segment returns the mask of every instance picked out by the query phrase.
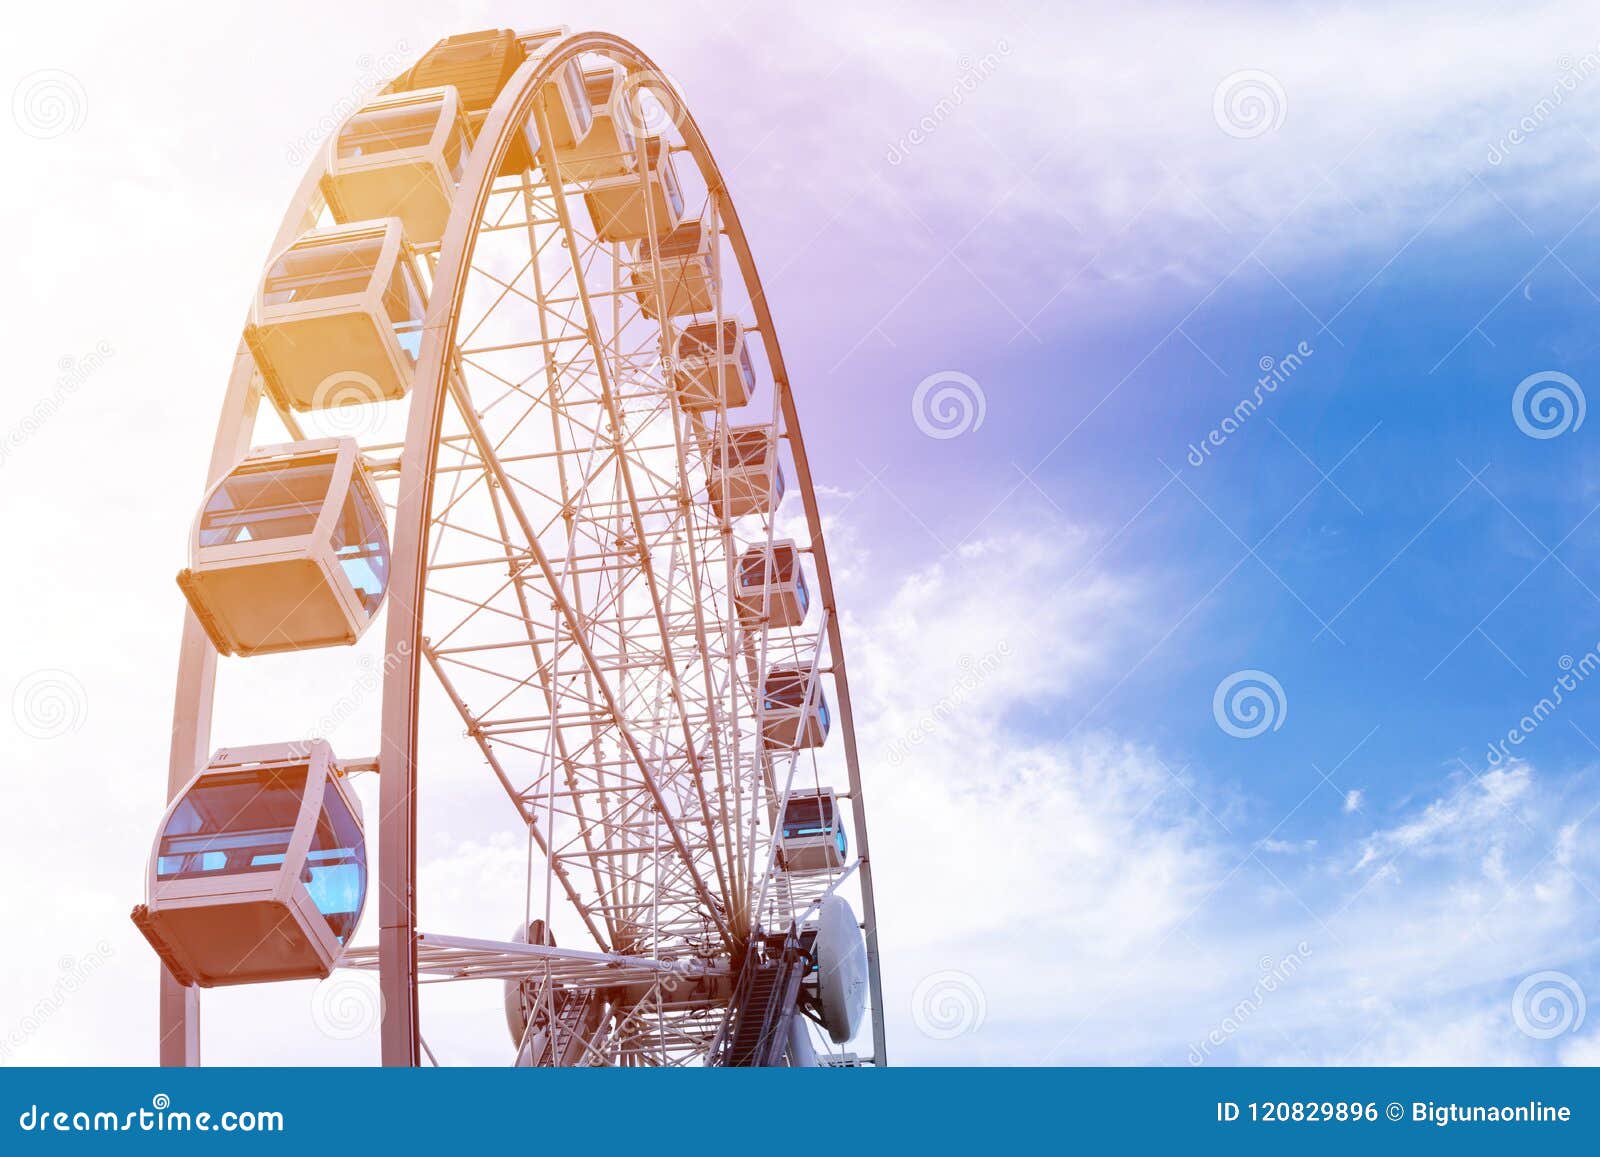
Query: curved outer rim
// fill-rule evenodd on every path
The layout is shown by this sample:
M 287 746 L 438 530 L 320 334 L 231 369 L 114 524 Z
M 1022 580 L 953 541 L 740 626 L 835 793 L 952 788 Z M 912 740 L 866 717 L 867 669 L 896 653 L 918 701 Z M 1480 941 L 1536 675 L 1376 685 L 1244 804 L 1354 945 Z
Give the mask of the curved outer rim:
M 628 41 L 608 34 L 586 31 L 555 40 L 529 58 L 506 83 L 478 133 L 439 250 L 410 401 L 392 543 L 386 655 L 402 657 L 384 681 L 380 761 L 378 905 L 383 1065 L 413 1066 L 420 1063 L 415 936 L 417 720 L 424 583 L 436 458 L 447 391 L 446 380 L 476 235 L 502 159 L 528 121 L 536 95 L 566 61 L 585 52 L 601 52 L 634 72 L 660 73 L 653 61 Z M 886 1064 L 881 976 L 866 817 L 840 627 L 821 523 L 793 396 L 764 290 L 732 199 L 692 113 L 680 103 L 675 122 L 701 173 L 737 260 L 769 363 L 807 521 L 820 600 L 825 610 L 841 737 L 844 744 L 862 893 L 872 1006 L 874 1062 Z M 217 655 L 194 613 L 186 607 L 178 674 L 168 780 L 169 801 L 208 760 Z M 208 470 L 207 491 L 248 451 L 254 417 L 263 398 L 253 356 L 240 338 Z M 199 990 L 182 986 L 161 970 L 160 1060 L 163 1065 L 199 1064 Z M 269 251 L 273 257 L 315 224 L 324 204 L 320 189 L 328 150 L 317 150 Z

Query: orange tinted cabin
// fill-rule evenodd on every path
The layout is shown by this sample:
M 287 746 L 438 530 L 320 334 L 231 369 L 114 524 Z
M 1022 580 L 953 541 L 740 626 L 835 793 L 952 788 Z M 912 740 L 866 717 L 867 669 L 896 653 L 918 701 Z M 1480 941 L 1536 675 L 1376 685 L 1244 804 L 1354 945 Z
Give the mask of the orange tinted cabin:
M 594 117 L 592 104 L 579 59 L 575 55 L 559 67 L 554 78 L 546 84 L 537 99 L 550 130 L 551 142 L 564 166 L 567 155 L 581 147 L 591 130 Z M 562 26 L 539 31 L 523 38 L 523 44 L 530 52 L 568 34 L 568 28 Z
M 435 244 L 443 237 L 457 183 L 462 178 L 471 133 L 457 91 L 449 86 L 396 93 L 374 99 L 350 117 L 331 141 L 323 189 L 335 219 L 343 223 L 399 217 L 406 239 L 415 244 Z
M 724 462 L 724 442 L 721 430 L 712 434 L 708 496 L 718 517 L 733 517 L 774 511 L 785 490 L 784 475 L 778 463 L 771 424 L 727 428 L 726 434 L 726 462 Z M 726 505 L 723 500 L 724 491 L 727 495 Z
M 354 440 L 339 438 L 256 448 L 209 493 L 192 532 L 189 567 L 178 576 L 179 585 L 219 653 L 247 655 L 354 643 L 382 605 L 388 580 L 389 545 L 383 509 L 362 465 Z
M 719 342 L 717 322 L 687 324 L 674 338 L 670 362 L 673 386 L 680 406 L 689 411 L 715 410 L 720 407 L 732 409 L 747 405 L 755 384 L 755 376 L 742 324 L 736 318 L 722 321 Z
M 636 155 L 636 140 L 626 111 L 613 106 L 613 94 L 618 91 L 622 72 L 620 66 L 609 63 L 600 68 L 583 71 L 582 76 L 591 111 L 591 125 L 584 139 L 570 150 L 558 153 L 563 180 L 588 181 L 619 176 L 633 172 Z
M 763 714 L 762 721 L 763 743 L 766 748 L 785 750 L 820 747 L 826 742 L 831 722 L 830 711 L 821 687 L 820 674 L 813 680 L 810 666 L 780 665 L 769 668 L 763 687 Z
M 394 86 L 396 91 L 451 86 L 457 91 L 463 108 L 469 115 L 482 114 L 491 107 L 505 84 L 526 59 L 526 52 L 515 32 L 508 29 L 492 29 L 448 36 L 432 46 Z
M 585 199 L 598 239 L 608 242 L 636 241 L 652 234 L 665 235 L 678 226 L 684 211 L 684 200 L 667 145 L 659 135 L 644 137 L 645 168 L 643 177 L 635 171 L 594 181 L 585 191 Z
M 397 217 L 306 232 L 270 264 L 244 334 L 268 387 L 284 405 L 303 411 L 398 398 L 409 390 L 420 346 L 426 299 Z
M 735 602 L 741 622 L 748 626 L 764 623 L 771 628 L 790 628 L 800 625 L 805 619 L 809 604 L 809 594 L 795 541 L 779 540 L 768 545 L 764 543 L 750 547 L 741 556 L 737 565 Z
M 526 51 L 513 30 L 501 29 L 452 35 L 436 43 L 392 86 L 396 92 L 449 86 L 457 91 L 461 106 L 475 133 L 504 85 L 526 59 Z M 519 135 L 502 166 L 502 174 L 518 173 L 529 167 L 532 159 L 525 140 Z
M 682 223 L 664 235 L 657 234 L 660 242 L 652 248 L 648 239 L 640 240 L 626 274 L 646 317 L 656 319 L 661 316 L 676 317 L 688 314 L 712 312 L 715 304 L 711 248 L 714 236 L 701 219 Z M 661 279 L 661 292 L 657 291 L 655 284 L 658 265 Z
M 148 869 L 146 903 L 133 909 L 133 919 L 174 977 L 186 985 L 214 986 L 327 976 L 354 932 L 364 904 L 367 877 L 366 852 L 359 802 L 338 778 L 331 748 L 324 740 L 220 750 L 174 801 L 163 819 Z
M 529 50 L 566 34 L 565 28 L 555 28 L 521 37 L 509 29 L 488 30 L 451 36 L 435 44 L 394 86 L 399 91 L 444 86 L 455 87 L 471 127 L 478 130 L 506 83 L 528 58 Z M 546 85 L 538 98 L 550 128 L 553 145 L 558 151 L 577 147 L 587 135 L 592 115 L 580 65 L 575 57 L 562 66 L 556 78 Z M 534 154 L 526 134 L 517 135 L 499 171 L 500 175 L 519 174 L 533 165 Z M 538 123 L 530 114 L 529 125 Z

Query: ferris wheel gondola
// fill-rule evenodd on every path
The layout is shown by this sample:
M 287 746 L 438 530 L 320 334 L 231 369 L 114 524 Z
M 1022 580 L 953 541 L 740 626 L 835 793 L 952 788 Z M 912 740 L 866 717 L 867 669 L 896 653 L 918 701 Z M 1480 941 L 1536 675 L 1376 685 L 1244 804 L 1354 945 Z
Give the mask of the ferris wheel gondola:
M 172 804 L 164 818 L 150 864 L 146 903 L 135 909 L 134 920 L 173 976 L 203 987 L 328 976 L 357 926 L 364 904 L 367 879 L 366 850 L 359 800 L 345 791 L 327 743 L 283 744 L 219 751 Z

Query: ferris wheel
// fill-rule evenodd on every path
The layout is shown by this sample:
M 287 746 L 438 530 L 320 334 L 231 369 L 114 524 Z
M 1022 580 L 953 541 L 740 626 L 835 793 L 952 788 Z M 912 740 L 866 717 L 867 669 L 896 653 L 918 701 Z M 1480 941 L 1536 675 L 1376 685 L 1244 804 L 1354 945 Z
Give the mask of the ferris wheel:
M 437 983 L 489 982 L 506 1012 L 505 1060 L 520 1065 L 882 1065 L 886 1060 L 872 872 L 841 631 L 811 474 L 773 319 L 728 189 L 676 87 L 637 48 L 610 34 L 476 32 L 443 39 L 343 122 L 310 166 L 277 234 L 236 355 L 180 587 L 186 601 L 167 798 L 135 921 L 161 959 L 161 1063 L 198 1064 L 201 990 L 375 969 L 382 995 L 381 1061 L 394 1066 L 435 1062 L 421 990 Z M 502 819 L 531 849 L 522 905 L 473 938 L 419 929 L 418 814 L 431 730 L 454 732 L 506 798 Z M 336 752 L 323 734 L 229 747 L 211 733 L 214 703 L 243 664 L 269 670 L 286 651 L 334 657 L 370 633 L 382 639 L 380 724 L 368 750 Z M 376 774 L 378 814 L 365 817 L 352 781 Z M 448 728 L 420 706 L 425 689 L 454 707 Z

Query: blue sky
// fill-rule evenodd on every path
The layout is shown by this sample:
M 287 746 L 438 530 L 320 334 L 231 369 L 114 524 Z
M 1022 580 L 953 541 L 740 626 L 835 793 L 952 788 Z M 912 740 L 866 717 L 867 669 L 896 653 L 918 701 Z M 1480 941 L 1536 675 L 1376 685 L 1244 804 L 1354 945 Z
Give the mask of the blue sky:
M 1202 35 L 1203 53 L 1275 72 L 1280 125 L 1242 140 L 1220 129 L 1209 101 L 1184 107 L 1170 140 L 1141 149 L 1141 113 L 1118 105 L 1119 131 L 1028 153 L 1015 114 L 1040 95 L 1016 77 L 1040 49 L 1019 35 L 989 78 L 903 162 L 866 170 L 894 241 L 853 260 L 885 310 L 862 311 L 864 291 L 802 311 L 802 365 L 822 371 L 829 402 L 805 410 L 825 478 L 847 478 L 846 518 L 874 555 L 861 587 L 893 587 L 897 567 L 918 572 L 907 585 L 1004 608 L 955 644 L 965 656 L 1029 635 L 1026 685 L 974 696 L 987 721 L 944 727 L 945 752 L 922 746 L 937 775 L 972 776 L 973 790 L 945 788 L 973 826 L 980 861 L 1002 841 L 1055 838 L 1057 823 L 1015 828 L 1012 803 L 1070 824 L 1088 815 L 1099 838 L 1178 854 L 1200 885 L 1193 896 L 1160 873 L 1128 896 L 1153 908 L 1149 951 L 1184 950 L 1248 977 L 1259 938 L 1321 946 L 1302 988 L 1207 1056 L 1207 1061 L 1592 1060 L 1593 1037 L 1579 1023 L 1548 1043 L 1518 1031 L 1511 1007 L 1519 982 L 1544 969 L 1594 991 L 1600 686 L 1580 686 L 1506 758 L 1488 753 L 1600 639 L 1600 566 L 1589 424 L 1546 439 L 1523 433 L 1511 404 L 1519 382 L 1547 370 L 1594 381 L 1600 297 L 1596 242 L 1593 48 L 1532 16 L 1496 51 L 1497 21 L 1447 33 L 1436 8 L 1383 44 L 1370 15 L 1324 11 L 1330 57 L 1377 71 L 1407 52 L 1490 56 L 1501 72 L 1418 89 L 1399 105 L 1337 78 L 1275 30 L 1318 21 L 1313 11 L 1230 8 Z M 1072 887 L 1049 857 L 1028 864 L 1016 913 L 1062 915 L 1059 1007 L 1040 1014 L 989 989 L 986 1027 L 957 1042 L 997 1060 L 1179 1060 L 1194 1018 L 1117 1016 L 1073 994 L 1102 987 L 1076 970 Z M 910 420 L 916 382 L 946 369 L 969 375 L 983 395 L 982 427 L 938 441 Z M 1217 684 L 1241 670 L 1267 671 L 1283 689 L 1281 726 L 1251 740 L 1229 736 L 1212 715 Z M 1262 362 L 1300 350 L 1303 362 L 1197 467 L 1186 456 L 1254 390 Z M 1110 889 L 1081 899 L 1109 906 L 1141 867 L 1091 855 Z M 975 961 L 1040 949 L 1035 928 L 999 932 Z M 1171 89 L 1199 88 L 1199 69 L 1162 59 Z M 1148 770 L 1153 811 L 1115 806 Z M 840 230 L 834 260 L 848 266 L 860 232 Z M 1504 134 L 1531 116 L 1534 128 L 1507 151 Z M 1109 921 L 1136 949 L 1138 919 Z M 1403 963 L 1386 958 L 1396 936 L 1415 952 Z M 1001 763 L 973 774 L 986 741 Z M 834 347 L 867 332 L 836 364 Z M 955 1060 L 954 1044 L 922 1053 Z
M 1550 370 L 1600 389 L 1600 39 L 1584 6 L 1139 4 L 1071 14 L 1015 1 L 990 5 L 696 6 L 593 5 L 592 22 L 635 38 L 679 81 L 722 162 L 772 297 L 829 528 L 865 755 L 895 1059 L 928 1063 L 1194 1063 L 1220 1063 L 1597 1063 L 1599 1013 L 1541 1037 L 1520 985 L 1554 971 L 1565 994 L 1599 995 L 1600 680 L 1582 684 L 1497 766 L 1487 751 L 1600 642 L 1600 416 L 1545 439 L 1524 433 L 1511 404 L 1520 382 Z M 65 68 L 82 82 L 88 117 L 68 136 L 11 142 L 42 179 L 0 192 L 7 212 L 34 223 L 19 254 L 39 276 L 0 295 L 30 341 L 0 423 L 14 429 L 72 359 L 108 341 L 116 353 L 49 424 L 6 457 L 0 501 L 14 532 L 40 544 L 8 578 L 28 607 L 3 661 L 8 686 L 43 668 L 70 670 L 87 697 L 81 726 L 59 737 L 3 736 L 12 762 L 53 772 L 19 784 L 0 867 L 19 873 L 73 828 L 53 811 L 60 774 L 77 775 L 138 822 L 108 833 L 55 900 L 21 897 L 38 947 L 8 964 L 8 991 L 49 993 L 59 961 L 110 938 L 114 962 L 27 1042 L 28 1061 L 147 1058 L 153 966 L 127 923 L 160 787 L 104 766 L 163 768 L 178 604 L 172 585 L 215 417 L 215 396 L 264 245 L 299 173 L 283 156 L 354 85 L 359 63 L 465 28 L 527 21 L 512 4 L 387 5 L 228 17 L 260 50 L 226 61 L 185 42 L 175 10 L 106 17 L 95 40 L 52 12 L 0 50 L 8 78 Z M 423 851 L 438 907 L 469 914 L 486 875 L 521 870 L 520 849 L 465 830 L 431 834 Z M 208 1040 L 218 1058 L 305 1060 L 304 993 L 219 997 L 216 1024 L 271 1025 L 245 1052 Z M 1213 715 L 1217 686 L 1243 670 L 1276 679 L 1278 728 L 1237 739 Z M 956 373 L 982 398 L 981 426 L 930 438 L 912 404 L 919 382 Z M 1301 343 L 1311 352 L 1199 467 L 1186 456 Z M 124 581 L 86 574 L 61 526 L 93 504 Z M 106 491 L 78 462 L 109 462 L 143 436 L 178 449 L 141 464 L 141 494 Z M 303 706 L 287 691 L 228 716 L 260 728 Z M 1264 128 L 1218 99 L 1241 73 L 1264 101 Z M 127 227 L 87 234 L 107 171 Z M 80 272 L 102 261 L 152 278 L 144 294 Z M 362 1059 L 372 1042 L 321 1042 L 317 1059 Z M 1293 971 L 1257 1000 L 1262 975 Z

